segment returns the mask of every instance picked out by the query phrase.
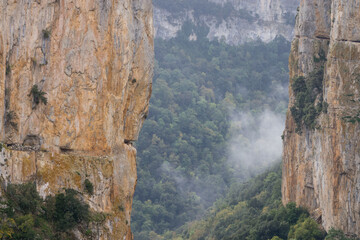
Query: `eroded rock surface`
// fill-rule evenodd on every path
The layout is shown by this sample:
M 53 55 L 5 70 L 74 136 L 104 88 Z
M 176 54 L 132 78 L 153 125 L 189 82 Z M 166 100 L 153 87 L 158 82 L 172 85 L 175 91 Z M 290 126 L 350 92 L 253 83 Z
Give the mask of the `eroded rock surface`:
M 291 201 L 308 208 L 327 231 L 332 227 L 343 230 L 347 234 L 351 236 L 360 236 L 360 107 L 360 0 L 301 0 L 299 13 L 297 19 L 295 35 L 292 45 L 289 64 L 290 70 L 290 100 L 284 136 L 283 165 L 283 183 L 282 188 L 283 200 L 285 204 Z M 322 111 L 316 119 L 314 128 L 302 127 L 301 133 L 296 133 L 296 123 L 290 109 L 296 101 L 294 91 L 291 86 L 297 76 L 309 76 L 314 70 L 324 67 L 322 91 L 318 96 L 323 97 L 323 102 L 328 104 L 327 111 Z
M 118 0 L 112 1 L 76 0 L 44 0 L 32 1 L 0 1 L 0 116 L 0 131 L 1 141 L 9 147 L 2 148 L 0 159 L 0 180 L 4 183 L 21 183 L 34 179 L 42 196 L 56 193 L 64 187 L 84 191 L 84 181 L 86 177 L 94 183 L 95 195 L 87 197 L 87 201 L 94 210 L 110 213 L 98 239 L 131 239 L 130 218 L 132 199 L 136 182 L 136 151 L 131 142 L 136 141 L 143 122 L 147 115 L 153 71 L 153 25 L 151 0 Z M 37 86 L 37 92 L 31 90 Z M 45 96 L 45 101 L 38 97 Z
M 223 40 L 229 44 L 236 45 L 257 40 L 259 39 L 265 42 L 270 42 L 277 36 L 282 36 L 290 41 L 293 37 L 294 21 L 298 5 L 300 0 L 209 0 L 180 1 L 176 1 L 171 5 L 167 4 L 165 5 L 163 0 L 154 0 L 154 4 L 155 32 L 156 38 L 169 39 L 175 37 L 184 25 L 189 22 L 197 26 L 206 26 L 209 30 L 206 37 L 211 40 Z M 189 38 L 189 40 L 195 40 L 198 33 L 194 32 Z

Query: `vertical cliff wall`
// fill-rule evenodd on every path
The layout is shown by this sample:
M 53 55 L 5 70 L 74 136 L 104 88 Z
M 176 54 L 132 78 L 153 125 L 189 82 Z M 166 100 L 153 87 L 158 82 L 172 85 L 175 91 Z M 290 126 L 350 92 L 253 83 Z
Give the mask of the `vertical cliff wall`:
M 144 119 L 147 115 L 153 71 L 153 25 L 151 0 L 104 0 L 100 1 L 88 0 L 39 0 L 35 1 L 21 0 L 0 1 L 0 135 L 2 143 L 0 162 L 0 180 L 2 184 L 35 181 L 42 196 L 56 193 L 64 188 L 72 188 L 80 191 L 84 191 L 84 180 L 88 179 L 94 184 L 95 194 L 85 198 L 93 210 L 109 213 L 98 239 L 131 239 L 130 218 L 132 199 L 136 182 L 136 151 L 132 144 L 137 138 Z
M 168 1 L 160 0 L 154 0 L 154 4 L 155 32 L 156 38 L 169 39 L 175 37 L 181 29 L 185 22 L 189 21 L 198 26 L 205 26 L 209 28 L 208 39 L 213 40 L 215 39 L 222 40 L 229 44 L 236 45 L 251 41 L 254 41 L 259 39 L 265 42 L 270 42 L 277 36 L 282 36 L 290 41 L 293 37 L 293 29 L 295 14 L 300 0 L 188 0 L 182 1 L 176 0 L 168 5 Z
M 293 201 L 300 205 L 307 207 L 324 227 L 327 231 L 332 227 L 343 230 L 347 234 L 360 236 L 360 143 L 359 139 L 360 127 L 360 0 L 301 0 L 296 24 L 295 37 L 292 44 L 289 66 L 290 70 L 290 100 L 284 136 L 283 165 L 283 180 L 282 191 L 284 204 Z

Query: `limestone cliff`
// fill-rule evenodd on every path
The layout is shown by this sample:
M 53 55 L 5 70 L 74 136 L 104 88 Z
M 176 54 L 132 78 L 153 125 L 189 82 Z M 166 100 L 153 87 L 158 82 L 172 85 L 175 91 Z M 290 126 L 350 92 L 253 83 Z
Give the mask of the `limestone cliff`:
M 343 230 L 346 234 L 360 236 L 360 143 L 359 139 L 360 127 L 360 0 L 301 0 L 296 24 L 295 37 L 292 43 L 289 66 L 290 70 L 290 100 L 284 136 L 283 165 L 283 180 L 282 191 L 284 204 L 293 201 L 300 205 L 307 207 L 324 227 L 327 231 L 332 227 Z M 300 99 L 304 92 L 310 101 Z M 318 82 L 319 78 L 322 84 L 316 87 L 311 84 Z M 306 81 L 306 86 L 300 86 L 302 79 Z M 307 107 L 299 106 L 305 102 Z
M 280 35 L 291 41 L 293 34 L 294 21 L 299 0 L 182 0 L 184 1 L 175 0 L 168 4 L 169 0 L 154 0 L 154 16 L 155 32 L 156 38 L 168 39 L 175 37 L 186 21 L 189 21 L 198 26 L 205 26 L 209 28 L 207 36 L 210 40 L 218 39 L 219 40 L 223 39 L 226 43 L 236 45 L 259 39 L 265 42 L 273 40 L 276 36 Z M 191 39 L 195 38 L 194 34 Z
M 71 188 L 84 192 L 84 180 L 89 179 L 94 185 L 94 195 L 85 197 L 93 210 L 109 213 L 107 220 L 98 235 L 98 239 L 131 239 L 130 218 L 132 199 L 136 182 L 136 151 L 132 144 L 137 138 L 144 119 L 147 115 L 153 71 L 153 34 L 152 5 L 151 0 L 76 0 L 38 0 L 34 1 L 16 0 L 0 1 L 0 116 L 0 135 L 5 147 L 2 148 L 0 158 L 0 179 L 2 184 L 35 181 L 42 196 L 53 194 L 65 188 Z

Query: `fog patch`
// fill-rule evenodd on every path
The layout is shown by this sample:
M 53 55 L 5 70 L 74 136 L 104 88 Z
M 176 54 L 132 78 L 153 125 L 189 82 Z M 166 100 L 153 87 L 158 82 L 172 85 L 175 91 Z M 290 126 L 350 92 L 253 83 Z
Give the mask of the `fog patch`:
M 161 173 L 169 178 L 174 180 L 177 186 L 180 190 L 182 192 L 184 192 L 187 186 L 189 185 L 188 180 L 181 171 L 177 169 L 170 163 L 166 161 L 164 162 L 163 162 L 160 168 Z
M 265 111 L 258 113 L 249 112 L 237 114 L 233 114 L 232 119 L 230 132 L 231 136 L 229 144 L 229 164 L 235 175 L 239 180 L 243 180 L 253 176 L 263 171 L 271 165 L 281 159 L 282 149 L 282 141 L 281 136 L 284 128 L 285 118 L 284 114 L 276 113 L 266 109 Z
M 164 162 L 159 169 L 163 175 L 165 175 L 167 179 L 172 179 L 176 185 L 177 190 L 180 195 L 178 197 L 186 199 L 187 202 L 192 202 L 192 204 L 195 208 L 190 210 L 194 212 L 192 213 L 196 218 L 200 218 L 202 215 L 204 210 L 209 207 L 218 199 L 224 196 L 228 188 L 227 188 L 226 184 L 223 179 L 219 176 L 210 174 L 203 178 L 193 177 L 188 176 L 182 172 L 181 168 L 175 168 L 175 166 L 168 162 Z

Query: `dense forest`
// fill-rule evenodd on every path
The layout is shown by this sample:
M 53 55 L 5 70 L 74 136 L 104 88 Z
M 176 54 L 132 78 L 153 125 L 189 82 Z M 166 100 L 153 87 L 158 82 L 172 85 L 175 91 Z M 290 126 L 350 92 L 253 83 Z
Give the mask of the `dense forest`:
M 308 213 L 305 209 L 296 207 L 296 203 L 290 203 L 284 207 L 281 202 L 281 169 L 280 164 L 276 164 L 264 173 L 257 176 L 244 183 L 240 183 L 233 185 L 225 198 L 216 202 L 207 212 L 203 220 L 191 222 L 180 228 L 175 232 L 167 232 L 162 236 L 157 236 L 153 235 L 154 239 L 175 239 L 179 240 L 188 239 L 192 240 L 205 239 L 214 240 L 221 239 L 225 240 L 236 239 L 240 240 L 244 239 L 253 240 L 279 240 L 283 239 L 304 240 L 350 240 L 340 231 L 331 228 L 328 234 L 320 227 L 316 221 L 309 217 Z
M 206 40 L 207 29 L 187 23 L 177 37 L 168 41 L 157 39 L 155 44 L 156 66 L 149 116 L 145 123 L 137 144 L 138 154 L 138 182 L 135 195 L 132 217 L 132 227 L 136 239 L 150 239 L 150 234 L 162 234 L 167 231 L 174 230 L 193 220 L 201 218 L 207 209 L 217 200 L 225 196 L 233 183 L 240 182 L 263 171 L 270 162 L 279 160 L 281 149 L 281 135 L 283 120 L 287 106 L 288 58 L 290 43 L 280 37 L 267 44 L 258 41 L 240 46 L 231 46 L 221 42 Z M 280 125 L 281 129 L 271 133 L 271 138 L 264 142 L 260 126 L 269 124 L 273 125 L 274 121 Z M 262 151 L 270 141 L 278 143 L 276 154 L 267 151 L 265 155 Z M 187 37 L 194 32 L 198 35 L 197 41 L 189 41 Z M 232 153 L 240 149 L 248 150 L 239 154 Z M 235 155 L 240 155 L 245 159 L 237 159 Z M 256 149 L 252 146 L 254 142 L 258 144 Z M 257 156 L 249 159 L 250 155 Z

